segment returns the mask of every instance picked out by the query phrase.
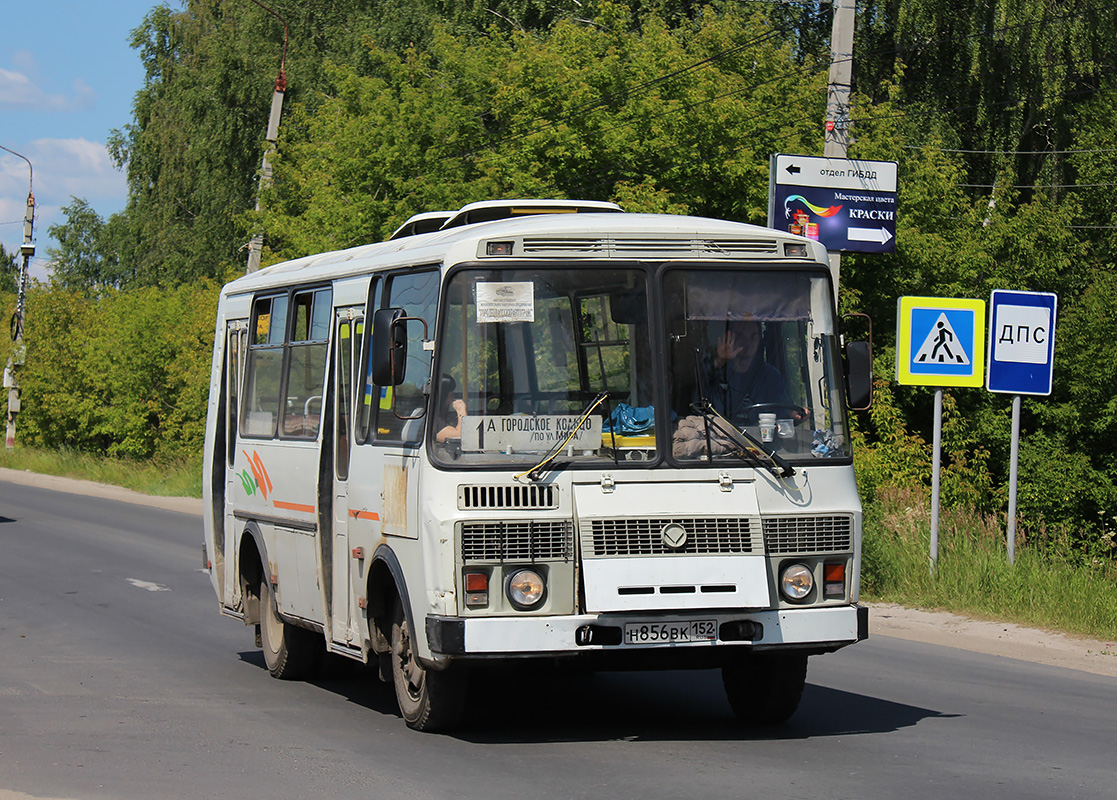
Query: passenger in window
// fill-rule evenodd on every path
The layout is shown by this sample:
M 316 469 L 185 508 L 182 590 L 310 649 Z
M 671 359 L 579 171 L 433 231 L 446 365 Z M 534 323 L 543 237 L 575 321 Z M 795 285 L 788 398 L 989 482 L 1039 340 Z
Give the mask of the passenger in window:
M 760 322 L 753 320 L 732 320 L 727 323 L 725 331 L 716 343 L 713 355 L 705 365 L 702 390 L 706 398 L 717 411 L 738 425 L 756 425 L 758 413 L 779 408 L 797 421 L 806 413 L 794 402 L 783 374 L 765 360 L 763 353 L 763 329 Z
M 444 409 L 440 416 L 443 427 L 438 430 L 435 435 L 436 442 L 441 443 L 451 439 L 461 439 L 462 423 L 467 412 L 466 405 L 463 399 L 454 397 L 454 391 L 456 387 L 456 382 L 450 375 L 443 375 L 438 397 L 448 400 L 448 407 Z

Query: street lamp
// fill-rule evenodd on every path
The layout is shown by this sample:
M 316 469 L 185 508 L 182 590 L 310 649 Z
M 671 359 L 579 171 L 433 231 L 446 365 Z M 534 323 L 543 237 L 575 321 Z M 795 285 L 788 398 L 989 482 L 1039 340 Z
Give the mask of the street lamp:
M 26 290 L 30 260 L 36 251 L 33 241 L 34 211 L 33 182 L 33 166 L 25 156 L 0 144 L 0 149 L 19 157 L 27 163 L 29 168 L 29 190 L 27 198 L 24 222 L 24 240 L 20 250 L 22 258 L 18 279 L 16 310 L 12 318 L 11 335 L 15 345 L 3 373 L 3 385 L 8 391 L 7 419 L 5 445 L 8 450 L 14 449 L 16 428 L 15 419 L 20 410 L 20 388 L 18 380 L 17 368 L 23 365 L 25 358 L 25 349 L 23 339 L 23 330 Z

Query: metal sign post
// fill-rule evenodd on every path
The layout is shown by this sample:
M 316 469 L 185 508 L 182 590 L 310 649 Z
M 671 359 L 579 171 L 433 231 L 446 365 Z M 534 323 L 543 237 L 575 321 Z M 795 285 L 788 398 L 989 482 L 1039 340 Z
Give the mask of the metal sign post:
M 1047 293 L 994 290 L 991 295 L 988 351 L 990 355 L 985 387 L 991 392 L 1013 394 L 1008 511 L 1006 546 L 1009 564 L 1015 561 L 1016 509 L 1021 401 L 1021 394 L 1049 396 L 1052 389 L 1055 322 L 1057 307 L 1057 294 Z
M 942 386 L 977 387 L 982 386 L 985 352 L 985 302 L 980 300 L 915 297 L 901 297 L 898 302 L 896 366 L 897 380 L 900 384 L 936 387 L 935 400 L 932 478 L 930 566 L 933 573 L 938 555 L 939 510 L 942 414 Z

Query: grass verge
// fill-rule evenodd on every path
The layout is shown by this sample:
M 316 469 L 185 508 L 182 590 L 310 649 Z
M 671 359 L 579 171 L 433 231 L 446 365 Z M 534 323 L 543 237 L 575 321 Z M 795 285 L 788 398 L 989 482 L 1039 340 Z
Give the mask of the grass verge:
M 11 469 L 93 481 L 120 486 L 150 495 L 181 497 L 202 497 L 201 461 L 187 459 L 171 461 L 136 460 L 113 458 L 69 450 L 52 450 L 24 447 L 18 447 L 11 451 L 0 448 L 0 467 Z
M 1117 567 L 1111 559 L 1085 557 L 1066 548 L 1042 549 L 1018 542 L 1013 566 L 1007 562 L 1004 520 L 978 514 L 972 511 L 944 509 L 940 511 L 938 559 L 932 575 L 929 558 L 930 532 L 929 502 L 926 493 L 909 490 L 882 490 L 874 501 L 866 506 L 863 549 L 862 592 L 866 599 L 922 608 L 947 610 L 979 618 L 992 619 L 1105 639 L 1117 640 Z

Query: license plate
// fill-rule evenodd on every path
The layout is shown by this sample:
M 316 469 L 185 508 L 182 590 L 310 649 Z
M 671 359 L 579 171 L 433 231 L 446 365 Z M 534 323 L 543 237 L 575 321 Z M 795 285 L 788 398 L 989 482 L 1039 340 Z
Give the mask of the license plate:
M 678 644 L 715 641 L 717 637 L 717 625 L 715 620 L 681 620 L 669 622 L 638 622 L 625 624 L 624 633 L 624 644 L 629 645 L 664 644 Z

